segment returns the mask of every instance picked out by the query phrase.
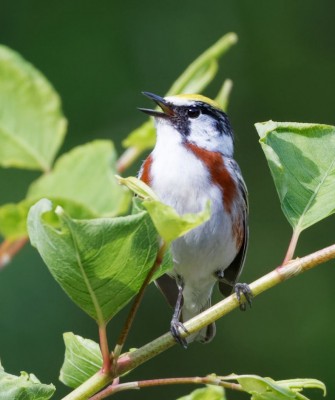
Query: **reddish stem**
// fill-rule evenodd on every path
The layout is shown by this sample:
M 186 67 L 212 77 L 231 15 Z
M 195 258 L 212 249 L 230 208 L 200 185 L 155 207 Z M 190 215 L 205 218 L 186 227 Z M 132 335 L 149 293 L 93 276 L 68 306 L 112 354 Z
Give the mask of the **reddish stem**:
M 283 261 L 282 264 L 283 265 L 292 260 L 297 244 L 300 234 L 300 230 L 295 229 L 293 232 L 289 245 L 287 252 Z
M 167 385 L 190 384 L 212 384 L 224 387 L 230 389 L 234 390 L 243 391 L 241 385 L 233 382 L 227 382 L 219 378 L 221 377 L 192 377 L 170 378 L 156 379 L 139 381 L 131 382 L 120 384 L 113 381 L 113 383 L 103 390 L 97 394 L 90 398 L 90 400 L 101 400 L 118 392 L 126 390 L 138 389 L 148 387 L 160 386 Z
M 109 349 L 107 335 L 106 329 L 106 325 L 101 325 L 103 326 L 99 326 L 99 331 L 100 347 L 102 355 L 103 361 L 102 371 L 103 373 L 107 373 L 110 371 L 111 367 L 111 363 Z
M 132 305 L 132 306 L 120 335 L 117 341 L 117 344 L 115 348 L 113 356 L 114 356 L 114 362 L 116 362 L 118 357 L 121 353 L 124 344 L 126 340 L 130 330 L 139 307 L 144 295 L 145 290 L 148 285 L 152 279 L 155 273 L 161 264 L 163 259 L 164 254 L 166 247 L 165 243 L 163 243 L 158 251 L 156 259 L 153 266 L 147 275 Z
M 0 248 L 0 269 L 6 266 L 12 259 L 24 246 L 28 241 L 28 237 L 24 237 L 17 239 L 14 241 L 5 240 L 1 243 Z

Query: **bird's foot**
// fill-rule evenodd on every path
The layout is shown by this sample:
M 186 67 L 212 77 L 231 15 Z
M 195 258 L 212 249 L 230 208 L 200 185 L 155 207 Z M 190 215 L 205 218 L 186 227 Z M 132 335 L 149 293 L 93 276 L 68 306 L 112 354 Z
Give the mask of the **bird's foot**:
M 170 331 L 172 335 L 176 342 L 186 349 L 187 347 L 187 343 L 186 339 L 182 338 L 180 334 L 180 331 L 184 331 L 185 333 L 189 333 L 187 329 L 185 327 L 181 322 L 176 320 L 172 320 L 171 323 Z
M 240 309 L 241 311 L 245 311 L 246 309 L 246 305 L 248 304 L 250 308 L 252 305 L 253 294 L 248 284 L 244 283 L 238 283 L 234 285 L 234 290 L 238 300 Z M 242 300 L 241 294 L 242 296 L 242 293 L 245 299 L 246 300 Z

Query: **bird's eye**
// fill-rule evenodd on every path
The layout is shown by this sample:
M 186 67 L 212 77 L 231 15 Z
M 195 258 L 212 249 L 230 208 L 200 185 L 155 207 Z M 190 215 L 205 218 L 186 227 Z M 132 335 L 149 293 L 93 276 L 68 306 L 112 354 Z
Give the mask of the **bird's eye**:
M 200 110 L 198 108 L 192 107 L 194 108 L 189 108 L 187 112 L 189 118 L 195 119 L 195 118 L 199 117 L 200 113 Z

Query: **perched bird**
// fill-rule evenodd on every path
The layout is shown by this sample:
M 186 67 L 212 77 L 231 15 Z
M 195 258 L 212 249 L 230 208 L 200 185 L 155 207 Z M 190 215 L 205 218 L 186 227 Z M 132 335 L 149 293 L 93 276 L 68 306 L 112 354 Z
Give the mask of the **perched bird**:
M 208 221 L 173 242 L 171 248 L 174 266 L 172 271 L 156 280 L 156 284 L 165 296 L 170 305 L 175 308 L 171 324 L 171 332 L 176 340 L 185 347 L 191 341 L 209 342 L 215 336 L 215 324 L 210 325 L 185 339 L 181 338 L 179 329 L 184 329 L 183 323 L 209 307 L 211 303 L 211 296 L 214 285 L 218 281 L 220 290 L 224 296 L 228 296 L 235 290 L 239 300 L 242 292 L 250 304 L 251 294 L 249 287 L 245 284 L 236 284 L 244 263 L 248 240 L 248 209 L 247 190 L 238 165 L 233 158 L 234 146 L 233 133 L 227 116 L 217 103 L 202 95 L 184 94 L 164 98 L 148 92 L 142 92 L 160 107 L 161 111 L 143 108 L 138 109 L 154 118 L 157 132 L 156 144 L 152 152 L 143 163 L 138 177 L 153 189 L 163 203 L 173 207 L 180 214 L 201 212 L 209 199 L 211 206 L 211 216 Z M 240 303 L 243 309 L 245 304 Z

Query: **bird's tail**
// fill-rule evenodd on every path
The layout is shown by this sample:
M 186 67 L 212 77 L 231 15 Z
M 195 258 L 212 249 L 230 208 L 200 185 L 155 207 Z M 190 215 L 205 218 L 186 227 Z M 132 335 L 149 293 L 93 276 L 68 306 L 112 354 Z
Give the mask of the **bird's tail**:
M 197 332 L 191 335 L 186 338 L 188 344 L 194 341 L 198 341 L 202 343 L 208 343 L 214 338 L 216 331 L 216 327 L 214 322 Z M 190 319 L 209 308 L 211 305 L 211 299 L 209 298 L 206 304 L 199 310 L 191 310 L 183 306 L 181 316 L 181 322 L 185 322 Z

